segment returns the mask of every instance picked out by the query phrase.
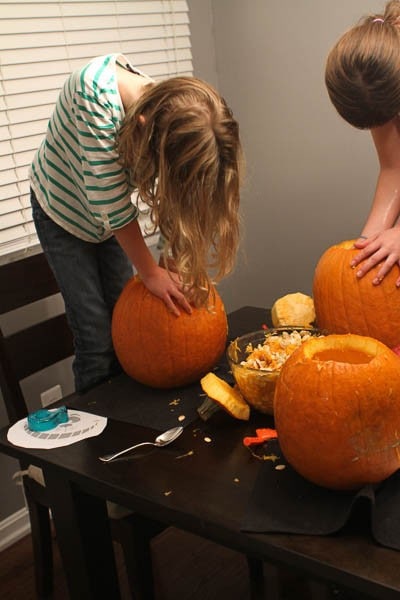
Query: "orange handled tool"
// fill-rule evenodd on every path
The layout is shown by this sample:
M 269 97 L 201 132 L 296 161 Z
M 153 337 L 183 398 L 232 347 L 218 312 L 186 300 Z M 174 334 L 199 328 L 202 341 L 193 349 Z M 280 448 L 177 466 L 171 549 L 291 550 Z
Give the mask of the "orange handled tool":
M 245 437 L 243 440 L 243 444 L 247 447 L 261 444 L 271 439 L 277 439 L 278 435 L 276 429 L 266 428 L 262 428 L 260 429 L 256 429 L 256 437 Z

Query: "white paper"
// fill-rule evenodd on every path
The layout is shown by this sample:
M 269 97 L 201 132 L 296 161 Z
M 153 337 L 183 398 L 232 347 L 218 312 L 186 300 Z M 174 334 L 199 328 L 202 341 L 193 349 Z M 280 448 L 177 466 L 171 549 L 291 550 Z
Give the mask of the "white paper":
M 50 449 L 69 445 L 87 438 L 99 435 L 105 429 L 107 422 L 107 418 L 78 410 L 68 409 L 69 420 L 65 423 L 61 423 L 51 430 L 40 432 L 31 431 L 28 427 L 27 418 L 22 419 L 9 428 L 7 436 L 9 442 L 19 447 L 41 449 Z

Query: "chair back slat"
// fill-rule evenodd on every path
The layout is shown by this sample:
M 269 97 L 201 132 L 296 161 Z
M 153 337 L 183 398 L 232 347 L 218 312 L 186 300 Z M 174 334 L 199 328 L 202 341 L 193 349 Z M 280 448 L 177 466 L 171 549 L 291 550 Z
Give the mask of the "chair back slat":
M 73 345 L 73 339 L 64 313 L 55 317 L 32 326 L 27 329 L 19 331 L 11 335 L 4 339 L 5 347 L 7 353 L 10 361 L 14 367 L 14 376 L 20 380 L 74 354 Z
M 26 417 L 28 409 L 20 384 L 21 380 L 74 354 L 72 333 L 69 328 L 65 313 L 43 319 L 38 323 L 21 328 L 17 332 L 5 335 L 0 328 L 0 385 L 8 416 L 11 422 Z M 44 255 L 40 253 L 0 266 L 0 313 L 4 314 L 39 300 L 43 300 L 59 292 L 58 286 Z
M 0 337 L 0 386 L 6 410 L 9 420 L 11 423 L 21 419 L 27 416 L 28 410 L 19 382 L 13 375 L 13 365 L 9 362 L 7 354 L 4 347 L 4 341 L 2 337 Z
M 43 253 L 39 253 L 16 261 L 5 264 L 0 266 L 0 314 L 8 312 L 55 294 L 59 291 L 58 285 Z

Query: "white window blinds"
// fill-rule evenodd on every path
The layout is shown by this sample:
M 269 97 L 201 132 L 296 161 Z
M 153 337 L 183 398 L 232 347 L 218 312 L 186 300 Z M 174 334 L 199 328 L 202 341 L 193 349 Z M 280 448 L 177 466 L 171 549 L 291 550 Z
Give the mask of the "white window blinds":
M 188 8 L 186 0 L 76 0 L 60 1 L 13 0 L 0 2 L 0 255 L 8 255 L 38 245 L 30 209 L 28 171 L 33 155 L 42 139 L 59 91 L 69 73 L 97 55 L 118 52 L 125 54 L 131 62 L 156 80 L 176 75 L 192 75 L 192 69 Z M 142 227 L 145 231 L 146 215 L 143 211 L 141 218 Z

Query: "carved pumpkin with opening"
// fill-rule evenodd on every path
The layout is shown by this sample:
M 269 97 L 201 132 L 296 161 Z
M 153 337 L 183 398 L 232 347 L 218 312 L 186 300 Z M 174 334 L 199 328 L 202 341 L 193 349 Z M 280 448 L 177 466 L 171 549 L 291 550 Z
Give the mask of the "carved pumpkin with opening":
M 389 348 L 377 340 L 369 337 L 347 334 L 311 338 L 290 356 L 283 366 L 276 387 L 274 402 L 274 417 L 281 449 L 286 459 L 299 474 L 316 484 L 333 489 L 356 489 L 368 483 L 378 483 L 393 474 L 400 467 L 400 358 Z

